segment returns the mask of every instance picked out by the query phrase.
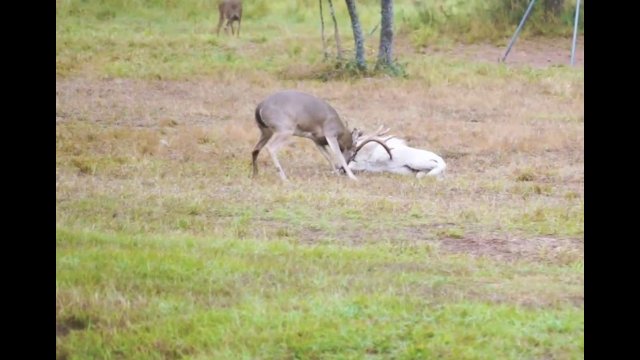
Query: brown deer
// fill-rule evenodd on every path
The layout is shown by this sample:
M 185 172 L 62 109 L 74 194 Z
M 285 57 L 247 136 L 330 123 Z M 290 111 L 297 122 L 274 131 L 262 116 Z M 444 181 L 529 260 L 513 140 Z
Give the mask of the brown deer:
M 217 26 L 217 35 L 219 36 L 220 29 L 226 20 L 225 29 L 225 33 L 228 33 L 228 29 L 231 28 L 231 34 L 234 35 L 234 30 L 233 23 L 237 21 L 237 30 L 235 33 L 238 38 L 239 36 L 241 23 L 242 13 L 242 0 L 221 0 L 218 6 L 219 12 L 219 22 Z
M 335 109 L 326 102 L 312 95 L 294 90 L 286 90 L 274 93 L 258 104 L 255 110 L 255 118 L 257 125 L 261 132 L 261 136 L 252 153 L 253 176 L 257 176 L 258 170 L 256 161 L 260 151 L 269 141 L 267 148 L 282 180 L 286 182 L 287 178 L 279 162 L 276 154 L 279 148 L 292 136 L 297 136 L 311 139 L 330 165 L 333 171 L 342 169 L 352 180 L 357 180 L 347 164 L 355 157 L 360 149 L 366 144 L 373 141 L 379 143 L 391 157 L 391 151 L 384 142 L 391 137 L 381 137 L 389 130 L 383 131 L 381 126 L 374 134 L 364 135 L 357 128 L 350 132 L 340 119 Z

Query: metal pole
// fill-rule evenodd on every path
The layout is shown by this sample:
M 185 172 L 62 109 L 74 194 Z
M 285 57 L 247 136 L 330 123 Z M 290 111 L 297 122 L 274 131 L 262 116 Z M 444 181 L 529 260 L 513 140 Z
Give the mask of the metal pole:
M 579 18 L 580 0 L 577 0 L 576 6 L 576 10 L 574 24 L 574 29 L 572 46 L 571 59 L 571 65 L 574 66 L 575 62 L 575 51 L 577 35 L 578 24 Z
M 525 13 L 512 38 L 504 55 L 501 59 L 502 60 L 499 61 L 504 62 L 511 49 L 517 38 L 519 33 L 520 32 L 530 13 L 535 2 L 535 0 L 531 0 L 531 1 Z

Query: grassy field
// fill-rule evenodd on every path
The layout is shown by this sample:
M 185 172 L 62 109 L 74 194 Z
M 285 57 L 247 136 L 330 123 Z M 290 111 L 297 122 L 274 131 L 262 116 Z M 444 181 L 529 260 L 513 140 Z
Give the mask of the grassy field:
M 217 13 L 213 1 L 87 1 L 59 0 L 56 4 L 56 358 L 61 359 L 436 359 L 582 359 L 584 353 L 584 68 L 567 66 L 571 39 L 520 39 L 512 53 L 514 65 L 494 62 L 511 34 L 499 34 L 485 42 L 466 46 L 419 25 L 418 3 L 396 2 L 396 56 L 406 69 L 407 77 L 350 77 L 323 61 L 316 2 L 247 1 L 240 38 L 216 37 Z M 358 174 L 358 183 L 329 173 L 324 158 L 307 139 L 295 139 L 279 156 L 291 183 L 281 183 L 266 152 L 259 157 L 260 176 L 250 179 L 250 153 L 260 135 L 252 115 L 256 105 L 267 95 L 284 87 L 305 90 L 328 100 L 351 126 L 372 130 L 382 123 L 414 146 L 436 152 L 448 162 L 447 176 L 441 181 L 388 174 Z M 353 44 L 344 2 L 335 2 L 344 47 L 352 57 Z M 365 33 L 377 25 L 379 9 L 375 1 L 358 2 Z M 378 44 L 377 31 L 366 40 L 367 61 L 374 63 Z M 558 63 L 548 44 L 560 46 L 565 57 Z M 527 66 L 528 53 L 542 58 Z M 327 37 L 332 38 L 330 19 L 326 13 Z

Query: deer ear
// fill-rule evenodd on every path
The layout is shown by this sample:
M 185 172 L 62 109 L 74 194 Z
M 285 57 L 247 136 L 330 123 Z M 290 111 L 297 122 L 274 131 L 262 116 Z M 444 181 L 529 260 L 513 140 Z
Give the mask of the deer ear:
M 352 138 L 354 142 L 355 142 L 360 135 L 360 131 L 356 128 L 355 127 L 352 131 Z

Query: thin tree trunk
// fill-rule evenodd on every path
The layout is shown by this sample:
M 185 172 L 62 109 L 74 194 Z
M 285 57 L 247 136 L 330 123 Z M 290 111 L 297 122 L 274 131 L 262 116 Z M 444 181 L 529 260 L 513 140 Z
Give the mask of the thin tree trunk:
M 323 0 L 319 0 L 319 6 L 321 25 L 321 35 L 323 48 L 324 58 L 325 62 L 328 58 L 328 55 L 325 37 L 324 30 L 324 29 L 323 8 L 322 3 Z
M 345 0 L 346 2 L 351 20 L 354 37 L 355 45 L 355 56 L 356 64 L 359 70 L 366 70 L 366 65 L 364 51 L 364 40 L 354 0 Z
M 338 60 L 342 60 L 343 58 L 343 53 L 341 45 L 337 23 L 337 22 L 333 5 L 332 0 L 328 0 L 330 8 L 330 11 L 332 18 L 334 26 L 334 32 L 336 44 L 337 52 L 337 56 Z
M 381 0 L 381 20 L 380 43 L 377 63 L 376 68 L 392 66 L 393 61 L 393 0 Z

